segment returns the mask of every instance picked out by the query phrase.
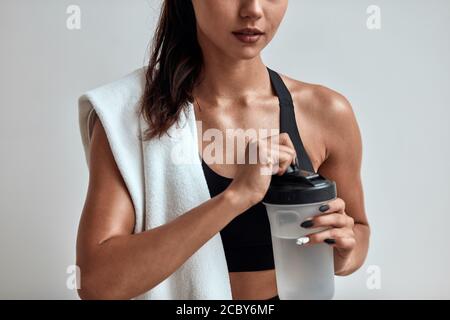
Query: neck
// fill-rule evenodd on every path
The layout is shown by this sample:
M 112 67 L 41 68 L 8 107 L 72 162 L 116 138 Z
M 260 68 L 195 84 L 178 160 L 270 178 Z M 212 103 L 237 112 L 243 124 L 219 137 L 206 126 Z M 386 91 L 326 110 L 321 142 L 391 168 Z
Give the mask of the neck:
M 259 56 L 250 60 L 244 60 L 224 61 L 224 59 L 205 58 L 202 72 L 200 75 L 201 82 L 195 88 L 193 94 L 197 99 L 205 102 L 209 105 L 222 105 L 232 103 L 238 103 L 247 104 L 257 96 L 267 95 L 270 89 L 270 78 L 266 67 Z

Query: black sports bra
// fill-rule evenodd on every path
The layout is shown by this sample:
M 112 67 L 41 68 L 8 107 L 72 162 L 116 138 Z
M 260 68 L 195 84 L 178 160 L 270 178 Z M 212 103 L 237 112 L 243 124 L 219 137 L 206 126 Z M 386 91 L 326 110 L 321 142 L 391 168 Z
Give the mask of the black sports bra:
M 263 203 L 259 202 L 235 218 L 220 232 L 223 244 L 229 272 L 257 271 L 262 270 L 274 269 L 274 262 L 270 226 L 266 210 Z M 292 98 L 290 93 L 279 74 L 267 67 L 270 77 L 271 83 L 279 100 L 280 106 L 280 133 L 287 132 L 293 142 L 297 155 L 300 168 L 314 172 L 312 164 L 305 150 L 298 131 L 295 116 Z M 208 186 L 211 197 L 213 197 L 225 190 L 231 182 L 232 179 L 219 175 L 208 166 L 202 158 L 202 166 Z

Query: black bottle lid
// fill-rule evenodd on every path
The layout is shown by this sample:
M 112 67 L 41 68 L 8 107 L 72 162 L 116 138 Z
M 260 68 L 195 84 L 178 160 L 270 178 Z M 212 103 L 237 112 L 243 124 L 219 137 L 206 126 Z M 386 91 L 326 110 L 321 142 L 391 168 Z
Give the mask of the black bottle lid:
M 298 166 L 298 162 L 295 162 L 295 164 L 290 166 L 288 170 L 281 176 L 276 175 L 272 175 L 270 186 L 262 202 L 269 204 L 293 205 L 296 204 L 307 204 L 332 200 L 337 197 L 336 185 L 334 181 L 325 178 L 319 174 L 301 169 Z

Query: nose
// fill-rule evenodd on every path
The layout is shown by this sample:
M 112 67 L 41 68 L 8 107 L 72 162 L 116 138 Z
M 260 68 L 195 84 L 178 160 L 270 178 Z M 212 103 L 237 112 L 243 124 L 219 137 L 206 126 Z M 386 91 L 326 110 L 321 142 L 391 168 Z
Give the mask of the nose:
M 256 20 L 262 17 L 263 13 L 263 9 L 260 0 L 243 0 L 242 2 L 241 0 L 240 16 L 245 19 L 249 19 Z

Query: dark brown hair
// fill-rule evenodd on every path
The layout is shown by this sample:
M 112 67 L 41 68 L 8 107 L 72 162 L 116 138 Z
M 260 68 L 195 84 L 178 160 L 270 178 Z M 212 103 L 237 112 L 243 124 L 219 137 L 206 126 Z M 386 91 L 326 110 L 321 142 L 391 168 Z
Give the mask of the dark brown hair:
M 193 102 L 192 91 L 200 73 L 203 62 L 202 52 L 197 40 L 196 21 L 194 9 L 191 0 L 165 0 L 162 7 L 158 23 L 152 43 L 150 60 L 146 74 L 146 81 L 143 95 L 141 101 L 141 114 L 150 127 L 143 133 L 143 139 L 148 140 L 157 136 L 160 138 L 174 123 L 178 122 L 179 115 L 187 105 L 187 101 Z

